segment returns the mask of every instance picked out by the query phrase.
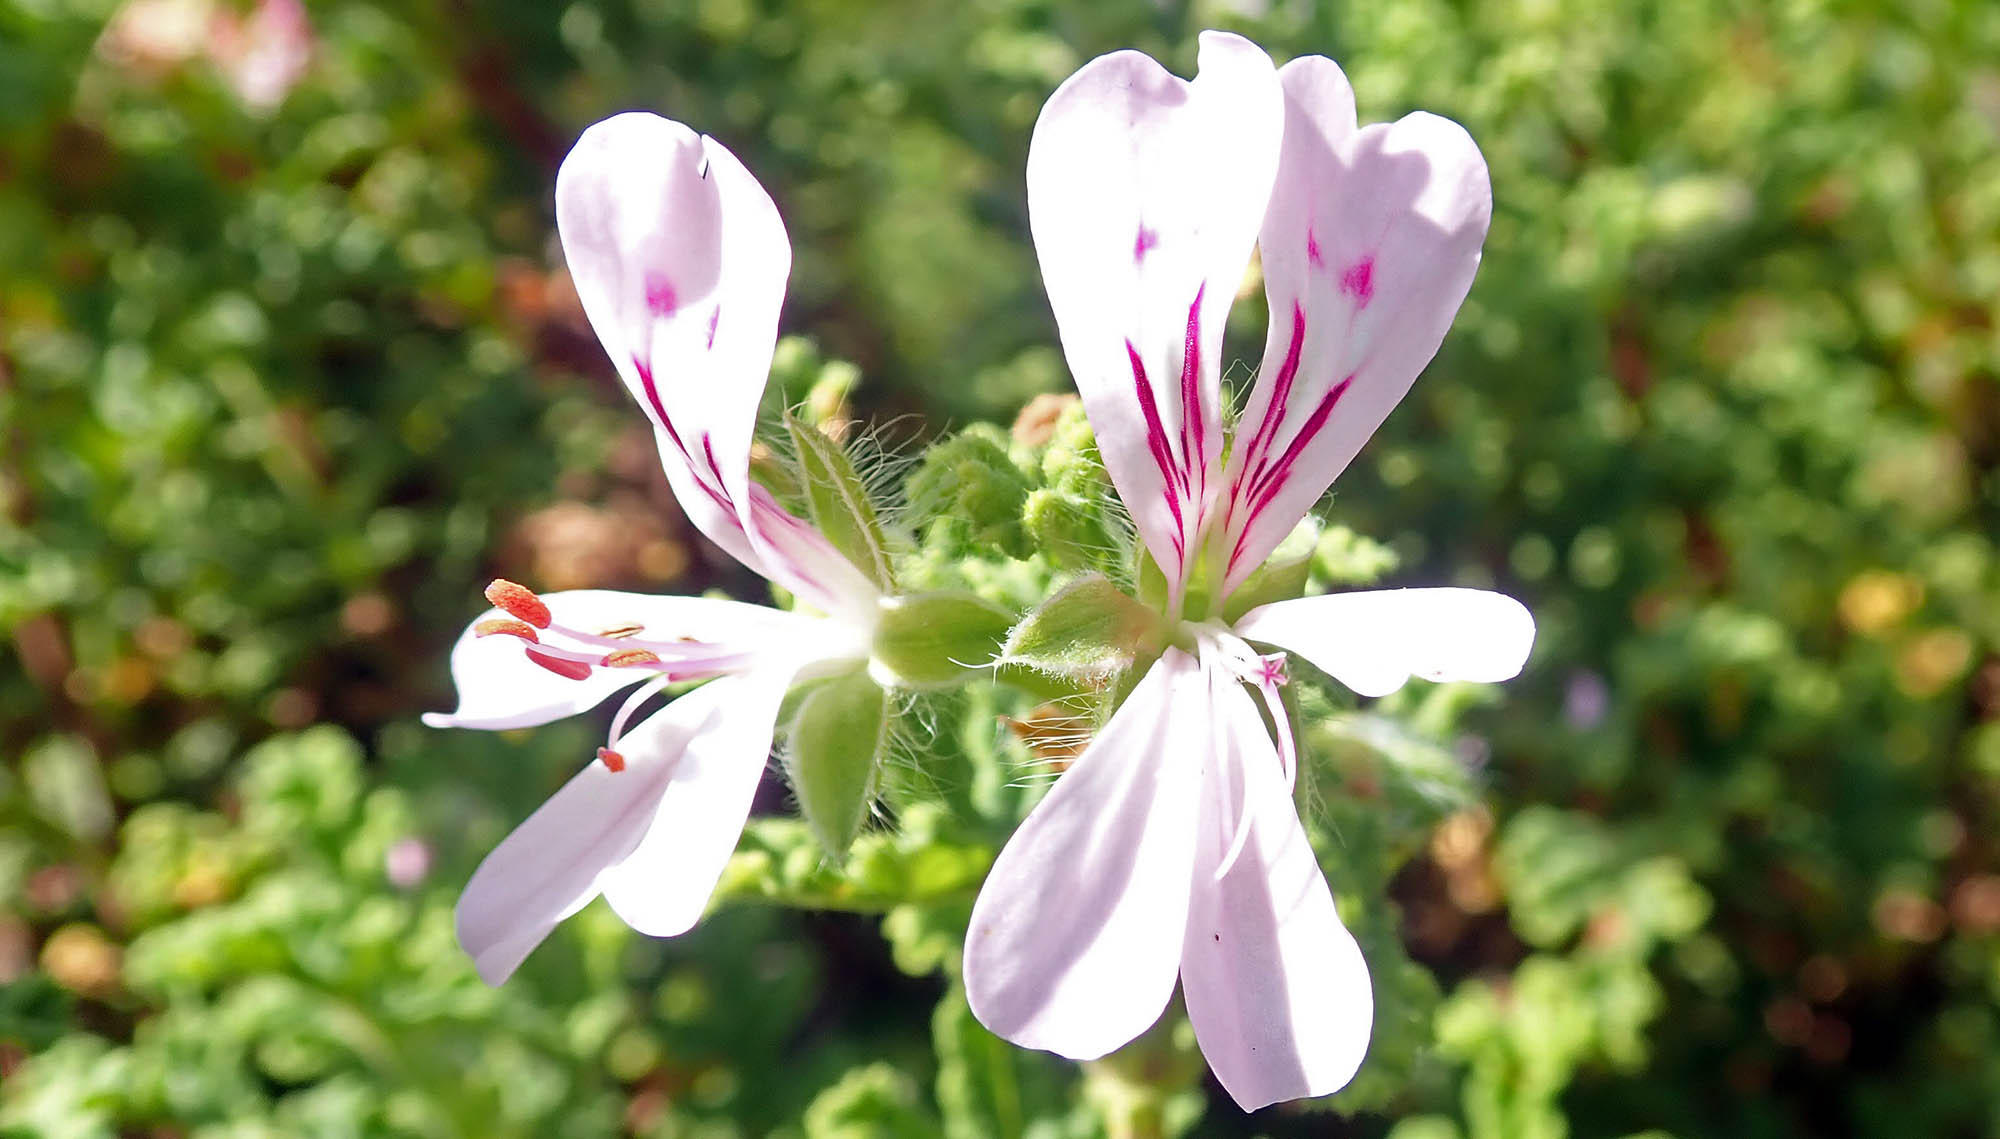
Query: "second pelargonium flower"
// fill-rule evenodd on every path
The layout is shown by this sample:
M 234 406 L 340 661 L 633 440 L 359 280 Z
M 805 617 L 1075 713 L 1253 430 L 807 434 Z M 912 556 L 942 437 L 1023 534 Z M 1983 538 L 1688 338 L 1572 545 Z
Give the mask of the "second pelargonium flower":
M 584 590 L 537 596 L 522 586 L 498 581 L 487 593 L 495 608 L 472 622 L 451 655 L 459 709 L 425 718 L 430 725 L 498 730 L 540 724 L 587 710 L 621 689 L 635 688 L 615 717 L 599 755 L 494 850 L 473 875 L 457 907 L 458 938 L 489 983 L 503 981 L 561 919 L 601 894 L 630 926 L 658 937 L 683 932 L 698 919 L 738 839 L 769 756 L 781 703 L 795 683 L 859 667 L 869 659 L 889 576 L 885 564 L 856 565 L 822 530 L 784 509 L 749 473 L 752 434 L 771 361 L 790 262 L 790 245 L 772 199 L 726 147 L 671 120 L 632 112 L 588 129 L 561 167 L 557 185 L 557 217 L 564 253 L 585 310 L 622 379 L 652 424 L 666 476 L 688 517 L 717 545 L 804 603 L 795 613 L 735 601 Z M 666 684 L 706 679 L 707 683 L 634 725 L 633 714 Z
M 1289 649 L 1362 695 L 1386 695 L 1411 677 L 1494 682 L 1517 674 L 1533 640 L 1532 618 L 1510 597 L 1467 589 L 1390 590 L 1276 601 L 1227 620 L 1232 600 L 1395 406 L 1436 351 L 1473 279 L 1492 206 L 1485 164 L 1463 128 L 1428 113 L 1358 129 L 1350 85 L 1332 60 L 1302 57 L 1279 69 L 1248 40 L 1212 31 L 1202 36 L 1198 78 L 1183 82 L 1140 53 L 1118 52 L 1090 62 L 1051 97 L 1035 129 L 1027 173 L 1031 226 L 1062 341 L 1111 479 L 1131 513 L 1158 589 L 1158 636 L 1167 646 L 1095 740 L 1038 805 L 998 858 L 973 912 L 964 965 L 969 998 L 979 1019 L 1004 1038 L 1086 1060 L 1125 1044 L 1159 1017 L 1179 981 L 1198 1041 L 1217 1078 L 1243 1108 L 1336 1091 L 1352 1077 L 1366 1052 L 1373 1010 L 1366 964 L 1342 922 L 1291 798 L 1297 763 L 1281 690 Z M 1261 251 L 1271 322 L 1263 363 L 1242 415 L 1228 432 L 1218 375 L 1224 321 L 1254 247 Z

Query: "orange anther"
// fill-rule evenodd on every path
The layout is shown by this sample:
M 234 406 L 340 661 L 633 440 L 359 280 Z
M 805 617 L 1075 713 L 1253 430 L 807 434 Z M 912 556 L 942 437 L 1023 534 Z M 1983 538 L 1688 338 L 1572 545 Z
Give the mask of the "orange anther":
M 549 628 L 552 619 L 550 611 L 540 598 L 532 591 L 521 585 L 505 579 L 496 579 L 484 590 L 486 599 L 496 607 L 537 628 Z
M 652 652 L 645 650 L 622 650 L 606 655 L 601 663 L 607 667 L 632 667 L 659 664 L 661 659 Z
M 530 643 L 540 643 L 534 628 L 525 622 L 509 618 L 496 618 L 484 619 L 476 623 L 473 630 L 476 636 L 483 637 L 499 634 L 515 636 Z
M 614 625 L 597 630 L 597 636 L 618 639 L 630 638 L 643 631 L 645 625 L 635 622 L 628 622 Z
M 593 667 L 586 663 L 553 656 L 528 648 L 525 653 L 529 660 L 558 675 L 574 680 L 586 679 L 591 673 Z
M 626 767 L 626 761 L 622 754 L 610 748 L 600 747 L 597 751 L 597 758 L 612 772 L 622 772 Z

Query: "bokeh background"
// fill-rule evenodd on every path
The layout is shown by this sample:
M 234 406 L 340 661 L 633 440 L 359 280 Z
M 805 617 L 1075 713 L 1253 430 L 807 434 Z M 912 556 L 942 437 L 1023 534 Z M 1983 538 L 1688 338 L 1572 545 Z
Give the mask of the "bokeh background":
M 0 0 L 0 1018 L 0 1135 L 41 1136 L 1330 1134 L 1459 1137 L 2000 1135 L 2000 6 L 1981 0 L 1194 0 L 965 0 L 410 0 Z M 834 892 L 721 911 L 680 941 L 645 942 L 593 907 L 497 993 L 479 984 L 451 940 L 449 909 L 472 864 L 597 742 L 591 723 L 500 736 L 423 730 L 415 714 L 451 705 L 444 653 L 495 573 L 538 586 L 756 590 L 687 528 L 578 309 L 552 238 L 551 182 L 569 140 L 609 112 L 653 108 L 723 138 L 773 191 L 797 248 L 778 380 L 793 397 L 829 383 L 907 449 L 1069 387 L 1026 237 L 1022 160 L 1041 100 L 1092 54 L 1133 45 L 1191 74 L 1195 33 L 1213 25 L 1345 64 L 1366 122 L 1424 107 L 1464 122 L 1489 158 L 1497 205 L 1483 269 L 1445 350 L 1323 509 L 1394 582 L 1497 584 L 1534 608 L 1541 636 L 1525 678 L 1451 712 L 1447 753 L 1472 788 L 1375 853 L 1386 888 L 1352 903 L 1382 929 L 1377 986 L 1405 993 L 1343 1115 L 1280 1108 L 1245 1120 L 1177 1053 L 1084 1071 L 999 1046 L 953 1004 L 948 931 L 991 847 L 946 874 L 941 909 Z M 1231 379 L 1249 376 L 1262 326 L 1256 300 L 1237 306 Z M 1363 850 L 1369 799 L 1336 795 Z

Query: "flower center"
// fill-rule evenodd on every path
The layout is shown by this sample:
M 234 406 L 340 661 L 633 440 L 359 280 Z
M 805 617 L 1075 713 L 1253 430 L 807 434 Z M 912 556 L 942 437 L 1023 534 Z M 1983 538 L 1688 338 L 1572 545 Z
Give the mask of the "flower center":
M 1278 760 L 1289 791 L 1296 786 L 1297 756 L 1292 729 L 1280 690 L 1288 683 L 1288 658 L 1284 653 L 1260 654 L 1244 640 L 1216 624 L 1210 623 L 1195 627 L 1204 657 L 1238 680 L 1256 690 L 1270 718 Z M 1236 805 L 1237 818 L 1233 838 L 1213 875 L 1218 882 L 1227 874 L 1247 843 L 1256 804 L 1246 790 L 1244 801 Z
M 627 760 L 617 747 L 632 716 L 643 703 L 670 683 L 711 677 L 743 669 L 751 657 L 744 649 L 686 638 L 649 637 L 644 621 L 625 620 L 588 629 L 556 621 L 550 606 L 531 589 L 504 579 L 495 579 L 485 590 L 485 598 L 506 616 L 489 616 L 474 624 L 475 636 L 512 636 L 523 642 L 522 651 L 528 660 L 551 673 L 572 681 L 584 681 L 602 668 L 652 673 L 627 699 L 613 720 L 605 746 L 599 749 L 596 757 L 614 772 L 625 770 Z

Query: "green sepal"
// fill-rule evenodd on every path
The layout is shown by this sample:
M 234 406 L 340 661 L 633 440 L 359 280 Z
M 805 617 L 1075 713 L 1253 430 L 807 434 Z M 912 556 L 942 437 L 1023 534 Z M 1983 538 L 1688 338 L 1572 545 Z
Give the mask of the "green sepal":
M 1225 600 L 1222 613 L 1226 622 L 1233 624 L 1251 609 L 1267 603 L 1298 598 L 1304 594 L 1312 570 L 1319 534 L 1318 526 L 1311 518 L 1301 520 L 1258 569 L 1252 572 Z
M 820 682 L 805 693 L 791 721 L 786 761 L 793 791 L 807 824 L 830 857 L 842 860 L 866 820 L 869 801 L 873 793 L 877 766 L 889 735 L 889 708 L 883 690 L 860 668 Z
M 881 604 L 869 669 L 881 685 L 911 688 L 940 688 L 962 683 L 971 673 L 987 671 L 999 656 L 1015 615 L 1006 608 L 968 592 L 953 591 L 884 599 Z
M 1169 585 L 1166 575 L 1153 559 L 1150 552 L 1140 542 L 1136 594 L 1139 602 L 1154 610 L 1164 611 L 1168 602 Z
M 1006 664 L 1024 666 L 1051 676 L 1100 686 L 1132 666 L 1142 654 L 1157 653 L 1165 640 L 1160 617 L 1101 576 L 1090 575 L 1068 583 L 1013 629 L 1005 644 L 1002 659 Z
M 787 412 L 784 422 L 797 454 L 800 489 L 813 523 L 843 555 L 884 591 L 894 590 L 894 579 L 880 522 L 864 487 L 847 455 L 825 433 Z

